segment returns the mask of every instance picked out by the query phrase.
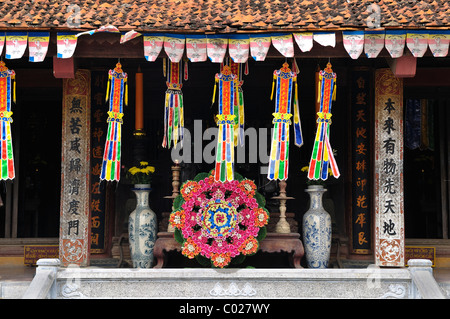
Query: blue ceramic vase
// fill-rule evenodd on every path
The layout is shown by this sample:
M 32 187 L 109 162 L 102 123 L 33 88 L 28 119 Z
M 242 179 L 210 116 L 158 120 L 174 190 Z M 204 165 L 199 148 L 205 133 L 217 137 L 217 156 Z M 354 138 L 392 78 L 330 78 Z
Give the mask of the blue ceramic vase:
M 151 268 L 153 265 L 153 252 L 156 239 L 157 229 L 157 221 L 156 214 L 149 208 L 149 194 L 151 189 L 149 184 L 136 184 L 134 188 L 132 189 L 136 196 L 137 201 L 136 208 L 130 215 L 128 227 L 129 235 L 129 244 L 132 263 L 134 268 Z
M 322 185 L 309 185 L 305 191 L 310 195 L 310 206 L 308 211 L 304 214 L 302 223 L 303 233 L 303 243 L 305 250 L 306 260 L 308 268 L 327 268 L 330 256 L 332 233 L 332 224 L 330 214 L 323 208 L 322 201 L 322 197 L 326 190 Z

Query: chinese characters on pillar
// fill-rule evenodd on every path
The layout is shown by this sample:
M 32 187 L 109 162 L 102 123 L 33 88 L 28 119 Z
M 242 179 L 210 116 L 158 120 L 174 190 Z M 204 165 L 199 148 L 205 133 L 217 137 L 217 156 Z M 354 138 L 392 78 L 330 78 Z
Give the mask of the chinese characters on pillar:
M 352 106 L 351 116 L 352 158 L 352 241 L 352 249 L 354 253 L 361 254 L 369 254 L 371 247 L 371 214 L 370 210 L 371 192 L 370 180 L 371 150 L 371 131 L 370 126 L 371 110 L 370 106 L 371 78 L 372 72 L 368 69 L 355 69 L 352 73 Z
M 107 113 L 104 108 L 105 102 L 105 94 L 108 78 L 104 71 L 95 71 L 91 73 L 92 80 L 91 91 L 92 100 L 91 98 L 91 169 L 90 174 L 91 178 L 90 191 L 90 211 L 91 215 L 90 230 L 90 237 L 91 243 L 90 245 L 91 253 L 105 253 L 106 211 L 106 189 L 107 185 L 100 183 L 100 178 L 107 127 L 106 128 Z
M 375 139 L 374 143 L 375 153 L 375 243 L 375 257 L 377 265 L 383 266 L 404 267 L 404 219 L 403 196 L 403 79 L 395 78 L 390 69 L 381 69 L 376 71 L 375 80 Z
M 90 163 L 89 159 L 90 149 L 90 72 L 86 70 L 78 70 L 74 79 L 64 79 L 63 90 L 63 117 L 62 140 L 62 177 L 60 231 L 60 245 L 59 249 L 60 259 L 63 265 L 75 264 L 81 266 L 87 266 L 89 262 L 89 193 Z

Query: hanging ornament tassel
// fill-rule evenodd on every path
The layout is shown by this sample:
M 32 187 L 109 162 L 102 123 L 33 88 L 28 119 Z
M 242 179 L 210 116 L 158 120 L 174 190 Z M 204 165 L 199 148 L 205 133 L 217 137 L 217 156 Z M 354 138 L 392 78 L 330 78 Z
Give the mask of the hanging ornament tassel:
M 297 79 L 296 73 L 292 72 L 287 62 L 285 62 L 280 70 L 275 70 L 273 80 L 271 99 L 273 99 L 275 84 L 276 82 L 275 109 L 273 122 L 273 132 L 271 144 L 271 149 L 269 161 L 269 166 L 267 178 L 270 180 L 280 179 L 278 180 L 286 180 L 288 177 L 288 168 L 289 164 L 288 160 L 289 156 L 289 126 L 291 123 L 291 108 L 292 92 Z M 295 93 L 294 108 L 294 120 L 297 116 L 298 121 L 297 125 L 300 125 L 300 118 L 295 106 L 298 106 L 297 95 Z
M 14 103 L 16 102 L 15 93 L 15 72 L 8 69 L 3 61 L 0 61 L 0 132 L 1 136 L 0 143 L 0 152 L 1 156 L 0 171 L 0 179 L 3 180 L 14 179 L 15 175 L 13 151 L 11 132 L 12 115 L 11 106 L 11 94 Z
M 317 123 L 318 123 L 317 128 L 314 145 L 310 162 L 308 173 L 308 178 L 316 180 L 319 179 L 326 180 L 328 177 L 328 168 L 331 168 L 332 175 L 337 178 L 341 175 L 334 157 L 332 148 L 329 141 L 331 120 L 332 115 L 331 112 L 332 100 L 335 101 L 336 83 L 336 74 L 332 71 L 330 62 L 328 63 L 326 68 L 322 71 L 319 72 L 318 90 L 319 94 L 318 95 L 319 109 Z
M 184 60 L 184 81 L 187 81 L 188 79 L 188 60 L 186 57 Z
M 234 125 L 235 121 L 234 108 L 234 102 L 236 91 L 236 76 L 231 71 L 230 66 L 224 65 L 221 73 L 215 75 L 215 80 L 218 87 L 218 113 L 217 117 L 218 133 L 216 155 L 215 173 L 214 175 L 215 181 L 226 182 L 234 179 Z
M 127 105 L 127 74 L 122 69 L 120 63 L 117 63 L 115 68 L 109 71 L 109 77 L 107 89 L 107 96 L 106 100 L 109 101 L 108 119 L 107 120 L 108 126 L 101 173 L 100 178 L 101 180 L 114 181 L 120 181 L 121 155 L 121 132 L 123 121 L 123 101 L 125 97 L 125 105 Z
M 236 89 L 235 87 L 234 106 L 235 121 L 234 126 L 234 142 L 235 146 L 239 145 L 244 146 L 244 125 L 245 121 L 244 100 L 244 95 L 242 87 L 243 83 L 242 76 L 243 66 L 239 63 L 234 63 L 230 58 L 229 64 L 232 74 L 234 74 L 236 78 L 235 83 Z
M 299 108 L 298 89 L 297 81 L 295 79 L 295 88 L 294 109 L 294 121 L 295 145 L 300 148 L 303 144 L 303 139 L 301 123 L 300 116 Z
M 171 148 L 171 141 L 173 140 L 175 148 L 179 141 L 182 148 L 182 145 L 184 126 L 184 114 L 183 95 L 181 90 L 182 86 L 181 73 L 181 63 L 175 63 L 170 61 L 168 62 L 167 83 L 166 81 L 167 89 L 165 95 L 164 118 L 164 136 L 162 146 L 166 148 Z

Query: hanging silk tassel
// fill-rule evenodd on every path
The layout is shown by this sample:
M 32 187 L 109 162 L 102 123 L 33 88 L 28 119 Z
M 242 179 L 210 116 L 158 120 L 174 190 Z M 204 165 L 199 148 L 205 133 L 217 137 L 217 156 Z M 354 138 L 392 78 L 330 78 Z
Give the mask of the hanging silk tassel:
M 120 63 L 117 63 L 115 68 L 109 71 L 109 76 L 107 88 L 107 102 L 109 99 L 109 107 L 107 123 L 108 123 L 108 128 L 101 172 L 100 179 L 110 181 L 120 181 L 121 155 L 121 132 L 123 121 L 123 101 L 125 97 L 125 105 L 127 105 L 127 74 L 122 69 Z
M 273 79 L 271 99 L 272 99 L 276 82 L 275 107 L 274 118 L 272 123 L 274 123 L 269 162 L 269 166 L 267 178 L 271 180 L 277 179 L 282 180 L 286 180 L 288 176 L 289 138 L 289 126 L 291 123 L 291 107 L 292 93 L 295 83 L 294 108 L 294 121 L 295 141 L 296 145 L 300 147 L 303 143 L 303 139 L 301 135 L 300 118 L 298 110 L 298 98 L 296 82 L 297 80 L 297 74 L 289 69 L 289 65 L 285 62 L 280 70 L 275 70 Z
M 234 63 L 230 58 L 229 64 L 231 71 L 236 77 L 235 84 L 236 82 L 236 93 L 234 99 L 234 114 L 236 115 L 235 119 L 234 128 L 234 142 L 235 146 L 239 145 L 244 146 L 244 124 L 245 120 L 244 101 L 244 96 L 242 86 L 244 81 L 242 80 L 243 66 L 239 63 Z
M 184 81 L 187 81 L 188 79 L 188 60 L 186 57 L 184 60 Z
M 172 139 L 174 143 L 175 148 L 180 141 L 182 147 L 184 124 L 184 114 L 183 95 L 181 89 L 182 87 L 181 62 L 175 63 L 167 60 L 167 83 L 166 81 L 167 89 L 165 94 L 164 117 L 164 136 L 162 146 L 166 148 L 170 148 Z
M 220 181 L 222 182 L 234 180 L 234 123 L 235 118 L 234 111 L 234 102 L 236 91 L 236 76 L 232 73 L 230 68 L 228 65 L 224 65 L 221 73 L 215 75 L 215 81 L 218 86 L 218 113 L 217 118 L 218 132 L 216 153 L 215 176 L 214 174 L 215 181 Z
M 166 77 L 167 73 L 167 59 L 165 58 L 163 58 L 163 76 Z
M 294 109 L 294 126 L 295 140 L 294 142 L 297 147 L 301 147 L 303 144 L 303 139 L 301 123 L 300 116 L 299 108 L 298 89 L 297 81 L 295 81 L 295 88 Z
M 308 178 L 317 180 L 318 179 L 326 180 L 328 177 L 328 169 L 330 166 L 332 174 L 336 178 L 340 177 L 340 173 L 335 160 L 329 139 L 332 113 L 331 112 L 332 100 L 335 101 L 336 87 L 336 75 L 332 70 L 331 65 L 329 62 L 323 71 L 319 71 L 318 92 L 319 112 L 317 113 L 318 117 L 317 122 L 318 124 L 311 158 L 308 173 Z
M 0 61 L 0 132 L 1 136 L 0 143 L 0 154 L 1 158 L 0 169 L 0 179 L 3 180 L 14 179 L 15 175 L 13 151 L 11 133 L 12 114 L 11 107 L 11 95 L 13 95 L 13 101 L 15 104 L 15 72 L 8 69 L 3 61 Z

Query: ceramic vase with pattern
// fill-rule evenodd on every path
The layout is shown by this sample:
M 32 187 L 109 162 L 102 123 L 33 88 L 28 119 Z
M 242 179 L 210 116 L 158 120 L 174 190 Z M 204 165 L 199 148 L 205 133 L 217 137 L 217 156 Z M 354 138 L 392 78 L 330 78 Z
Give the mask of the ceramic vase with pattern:
M 322 201 L 322 197 L 326 190 L 322 185 L 309 185 L 305 191 L 310 195 L 310 206 L 308 211 L 304 214 L 302 223 L 303 233 L 303 243 L 305 250 L 306 260 L 308 268 L 327 268 L 330 256 L 332 233 L 332 224 L 330 214 L 323 208 Z
M 157 229 L 157 221 L 156 214 L 149 208 L 149 195 L 151 188 L 149 184 L 136 184 L 134 188 L 132 189 L 136 196 L 137 201 L 135 210 L 130 214 L 128 227 L 129 235 L 129 241 L 130 251 L 133 268 L 151 268 L 153 265 L 153 252 L 156 239 Z

